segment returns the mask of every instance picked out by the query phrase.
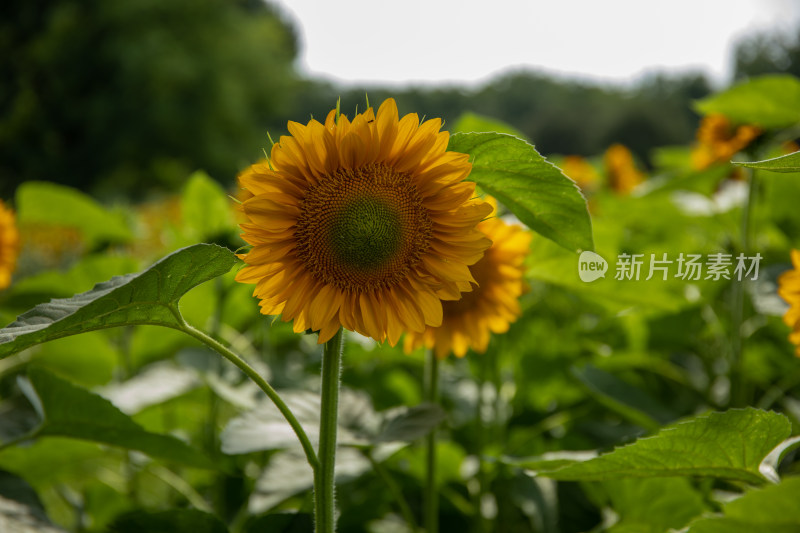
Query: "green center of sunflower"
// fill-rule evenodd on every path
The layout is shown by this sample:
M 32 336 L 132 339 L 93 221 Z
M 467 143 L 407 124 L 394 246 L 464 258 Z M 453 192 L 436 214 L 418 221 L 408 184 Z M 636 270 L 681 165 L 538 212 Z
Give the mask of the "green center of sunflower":
M 401 221 L 395 209 L 383 202 L 368 196 L 356 199 L 343 208 L 331 225 L 329 236 L 332 254 L 342 264 L 356 269 L 369 270 L 382 265 L 396 253 L 401 243 L 402 235 Z
M 308 189 L 302 203 L 295 231 L 298 257 L 318 280 L 344 290 L 358 292 L 392 286 L 407 276 L 408 272 L 421 262 L 421 258 L 429 249 L 432 232 L 432 222 L 411 178 L 387 165 L 371 164 L 357 169 L 341 169 L 323 178 L 319 183 Z

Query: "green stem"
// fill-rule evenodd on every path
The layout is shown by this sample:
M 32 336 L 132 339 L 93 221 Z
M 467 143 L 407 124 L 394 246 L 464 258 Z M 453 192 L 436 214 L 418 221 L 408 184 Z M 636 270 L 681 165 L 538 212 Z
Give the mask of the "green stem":
M 185 322 L 181 317 L 179 321 L 181 325 L 180 330 L 209 346 L 231 362 L 246 374 L 253 382 L 257 384 L 276 406 L 295 432 L 305 453 L 308 463 L 316 473 L 319 467 L 319 461 L 312 445 L 302 426 L 289 408 L 279 395 L 256 370 L 251 367 L 238 355 L 221 343 Z
M 343 343 L 343 331 L 341 327 L 338 332 L 325 344 L 323 353 L 321 379 L 321 409 L 318 456 L 319 460 L 319 467 L 315 472 L 315 533 L 335 533 L 335 461 L 337 441 L 338 413 L 338 404 Z
M 429 533 L 438 533 L 438 491 L 436 473 L 436 430 L 432 429 L 426 438 L 426 480 L 423 494 L 424 502 L 423 508 L 425 529 Z M 425 400 L 432 404 L 438 404 L 438 359 L 432 350 L 428 350 L 426 354 L 425 377 Z
M 365 450 L 364 454 L 370 462 L 377 475 L 383 480 L 390 492 L 392 497 L 398 506 L 411 531 L 415 533 L 419 531 L 419 527 L 416 521 L 409 505 L 400 488 L 383 465 L 373 457 L 371 450 Z

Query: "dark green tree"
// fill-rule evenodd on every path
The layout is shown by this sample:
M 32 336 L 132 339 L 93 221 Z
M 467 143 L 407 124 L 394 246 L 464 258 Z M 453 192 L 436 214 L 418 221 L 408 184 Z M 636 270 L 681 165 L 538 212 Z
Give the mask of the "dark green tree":
M 0 196 L 7 197 L 23 180 L 44 179 L 79 187 L 106 197 L 147 191 L 151 188 L 174 188 L 194 169 L 203 168 L 222 181 L 231 182 L 238 169 L 250 162 L 266 142 L 263 129 L 283 103 L 294 83 L 292 63 L 298 49 L 294 33 L 268 3 L 245 0 L 6 0 L 0 8 Z
M 800 77 L 800 27 L 791 34 L 781 33 L 761 33 L 746 38 L 738 42 L 734 54 L 734 78 L 738 80 L 755 76 L 774 73 L 788 73 Z

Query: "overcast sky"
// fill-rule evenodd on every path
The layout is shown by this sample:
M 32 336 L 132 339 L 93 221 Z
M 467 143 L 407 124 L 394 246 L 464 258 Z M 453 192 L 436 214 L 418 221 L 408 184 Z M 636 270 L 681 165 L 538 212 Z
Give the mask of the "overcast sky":
M 573 77 L 627 83 L 649 71 L 703 69 L 720 85 L 730 78 L 732 47 L 738 37 L 762 30 L 789 32 L 800 24 L 800 0 L 395 0 L 388 2 L 377 0 L 273 0 L 297 29 L 301 40 L 300 69 L 307 74 L 356 85 L 374 83 L 397 85 L 446 82 L 479 83 L 508 68 L 529 67 Z

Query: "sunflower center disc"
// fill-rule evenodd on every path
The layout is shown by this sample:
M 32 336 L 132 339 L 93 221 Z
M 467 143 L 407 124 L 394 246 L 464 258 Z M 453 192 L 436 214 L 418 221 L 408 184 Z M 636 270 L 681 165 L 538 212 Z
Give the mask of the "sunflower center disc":
M 353 201 L 341 211 L 331 227 L 329 235 L 332 253 L 339 262 L 355 269 L 366 270 L 374 269 L 388 260 L 396 253 L 402 238 L 402 229 L 398 214 L 391 206 L 369 197 L 363 197 Z
M 393 285 L 403 279 L 409 271 L 419 263 L 423 254 L 427 252 L 432 231 L 432 223 L 413 182 L 408 176 L 385 165 L 372 164 L 356 169 L 341 169 L 325 178 L 308 190 L 302 204 L 296 231 L 298 256 L 317 279 L 345 290 L 360 292 Z

